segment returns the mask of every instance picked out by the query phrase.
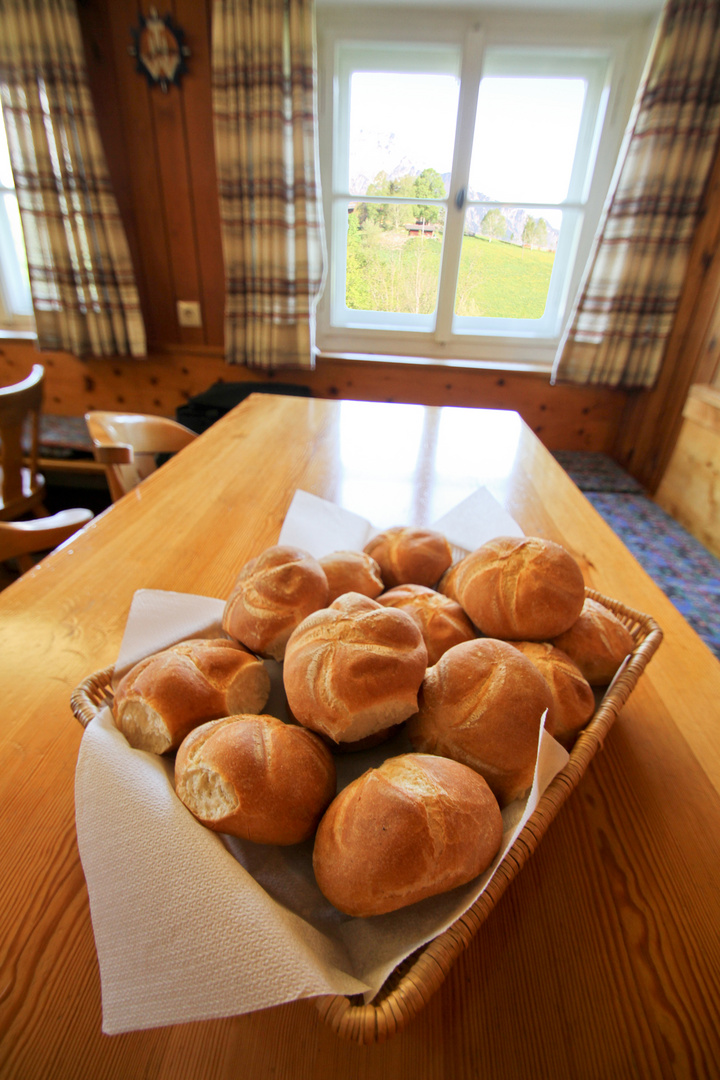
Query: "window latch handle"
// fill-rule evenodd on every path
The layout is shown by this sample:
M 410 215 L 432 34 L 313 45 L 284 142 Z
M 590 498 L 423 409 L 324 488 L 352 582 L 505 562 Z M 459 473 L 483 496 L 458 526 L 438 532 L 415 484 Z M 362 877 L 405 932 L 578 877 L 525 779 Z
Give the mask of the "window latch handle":
M 465 188 L 460 188 L 457 193 L 455 199 L 455 204 L 458 210 L 462 210 L 465 202 Z

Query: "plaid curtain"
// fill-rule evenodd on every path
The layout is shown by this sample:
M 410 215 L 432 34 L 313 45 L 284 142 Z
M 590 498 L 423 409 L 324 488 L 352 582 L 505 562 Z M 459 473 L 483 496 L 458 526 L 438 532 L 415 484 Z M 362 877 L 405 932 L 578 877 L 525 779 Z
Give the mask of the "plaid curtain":
M 226 278 L 225 349 L 227 362 L 272 370 L 283 367 L 313 368 L 315 309 L 322 288 L 325 262 L 316 137 L 316 85 L 313 0 L 214 0 L 212 42 L 214 128 Z
M 651 54 L 636 101 L 616 173 L 576 305 L 556 357 L 552 379 L 630 387 L 652 387 L 658 375 L 683 285 L 704 191 L 716 153 L 720 128 L 720 0 L 668 0 L 661 16 Z
M 126 239 L 109 179 L 86 77 L 80 30 L 75 0 L 0 0 L 0 94 L 26 247 L 39 348 L 66 350 L 77 355 L 146 354 L 145 332 Z

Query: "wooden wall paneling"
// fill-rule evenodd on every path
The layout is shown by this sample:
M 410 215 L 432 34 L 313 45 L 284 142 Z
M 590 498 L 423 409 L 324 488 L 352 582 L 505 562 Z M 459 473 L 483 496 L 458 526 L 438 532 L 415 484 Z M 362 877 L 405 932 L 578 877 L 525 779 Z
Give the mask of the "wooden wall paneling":
M 345 358 L 321 358 L 315 371 L 280 371 L 274 375 L 225 364 L 221 348 L 167 349 L 156 351 L 146 359 L 78 359 L 63 353 L 38 353 L 32 342 L 0 345 L 0 384 L 7 385 L 27 375 L 35 361 L 46 365 L 46 411 L 66 415 L 80 415 L 92 408 L 119 408 L 174 417 L 176 407 L 217 381 L 274 382 L 308 385 L 317 397 L 508 409 L 518 411 L 549 448 L 608 452 L 615 440 L 626 397 L 623 391 L 567 385 L 550 387 L 547 376 L 447 368 L 434 365 L 417 367 L 396 363 L 374 363 Z
M 720 390 L 710 386 L 696 385 L 692 387 L 683 411 L 683 424 L 669 463 L 657 491 L 656 501 L 720 559 Z
M 706 342 L 720 302 L 720 152 L 716 152 L 715 162 L 707 186 L 677 313 L 665 353 L 662 369 L 654 389 L 629 392 L 627 406 L 612 455 L 651 492 L 656 491 L 669 462 L 682 425 L 682 409 L 691 386 L 697 380 Z
M 135 0 L 102 0 L 106 7 L 117 73 L 118 103 L 123 119 L 131 165 L 129 180 L 136 243 L 139 248 L 146 288 L 143 310 L 149 349 L 158 343 L 177 340 L 177 323 L 170 256 L 165 226 L 165 193 L 162 188 L 155 123 L 151 97 L 153 92 L 162 93 L 158 88 L 151 89 L 144 76 L 135 70 L 135 61 L 127 52 L 132 43 L 131 28 L 138 26 L 138 6 Z
M 203 325 L 203 339 L 206 344 L 222 347 L 224 339 L 224 310 L 225 288 L 218 191 L 215 162 L 211 77 L 211 3 L 194 0 L 176 0 L 175 7 L 178 24 L 185 30 L 187 43 L 191 51 L 188 61 L 188 74 L 182 79 L 182 91 L 187 133 L 188 159 L 193 207 Z
M 184 89 L 170 85 L 166 94 L 157 86 L 150 93 L 157 147 L 157 157 L 163 195 L 163 209 L 172 287 L 171 291 L 174 319 L 174 331 L 163 341 L 187 344 L 204 344 L 203 328 L 180 327 L 176 313 L 176 302 L 180 300 L 201 302 L 195 227 L 183 109 Z

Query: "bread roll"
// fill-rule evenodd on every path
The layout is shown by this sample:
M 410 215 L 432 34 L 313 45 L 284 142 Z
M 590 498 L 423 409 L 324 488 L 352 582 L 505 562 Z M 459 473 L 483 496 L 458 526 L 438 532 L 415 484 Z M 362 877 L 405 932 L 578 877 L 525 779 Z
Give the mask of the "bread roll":
M 553 701 L 546 723 L 546 729 L 563 745 L 570 746 L 579 730 L 586 726 L 595 711 L 595 700 L 592 688 L 577 666 L 566 653 L 549 643 L 533 642 L 513 642 L 514 646 L 530 659 L 544 677 L 550 688 Z
M 132 667 L 120 681 L 115 691 L 113 710 L 115 724 L 134 748 L 160 754 L 176 749 L 191 729 L 206 721 L 226 716 L 235 712 L 261 712 L 270 694 L 270 678 L 262 661 L 236 643 L 225 639 L 201 639 L 185 641 L 148 657 Z
M 422 686 L 418 713 L 408 721 L 406 728 L 414 749 L 420 752 L 439 754 L 462 762 L 482 774 L 502 807 L 524 795 L 532 784 L 538 748 L 540 726 L 543 714 L 553 704 L 550 688 L 535 666 L 509 643 L 489 638 L 479 638 L 450 648 L 435 666 L 428 669 Z
M 187 736 L 176 755 L 175 782 L 177 795 L 194 816 L 208 828 L 259 843 L 279 845 L 295 844 L 311 838 L 323 813 L 336 793 L 336 772 L 332 755 L 317 736 L 303 728 L 287 724 L 269 715 L 236 715 L 202 725 Z
M 459 604 L 448 597 L 426 586 L 410 584 L 393 587 L 378 597 L 378 602 L 384 606 L 391 607 L 404 611 L 414 619 L 420 629 L 428 651 L 428 666 L 434 665 L 448 648 L 465 641 L 474 639 L 477 635 L 474 627 Z
M 579 616 L 585 597 L 583 576 L 578 563 L 563 547 L 551 541 L 535 537 L 498 537 L 477 549 L 454 566 L 450 575 L 441 582 L 441 590 L 458 601 L 474 624 L 486 636 L 507 640 L 547 640 L 567 630 Z
M 402 722 L 417 710 L 417 694 L 426 669 L 427 651 L 419 629 L 414 621 L 403 612 L 383 607 L 376 601 L 356 593 L 349 593 L 340 597 L 328 607 L 309 616 L 294 632 L 288 642 L 284 663 L 283 678 L 288 704 L 295 718 L 302 724 L 327 736 L 336 743 L 354 742 Z
M 304 550 L 282 545 L 278 545 L 267 549 L 246 564 L 240 572 L 225 606 L 222 625 L 230 636 L 261 656 L 282 660 L 287 640 L 294 629 L 306 616 L 327 604 L 329 590 L 326 576 L 318 561 Z
M 338 551 L 322 557 L 319 561 L 327 577 L 329 588 L 328 604 L 349 591 L 375 598 L 383 591 L 384 585 L 379 566 L 375 560 L 364 552 L 354 551 Z
M 467 883 L 487 869 L 500 847 L 503 829 L 500 808 L 485 782 L 476 773 L 457 762 L 425 754 L 407 754 L 387 759 L 378 768 L 369 770 L 340 792 L 323 817 L 317 831 L 313 856 L 314 875 L 322 892 L 335 907 L 350 916 L 370 916 L 392 911 Z
M 553 643 L 570 657 L 581 671 L 591 686 L 603 686 L 610 683 L 625 658 L 635 650 L 635 641 L 626 626 L 607 608 L 599 602 L 588 597 L 576 622 L 567 630 L 554 638 Z
M 375 559 L 380 567 L 385 587 L 390 588 L 401 584 L 410 583 L 434 587 L 452 562 L 452 551 L 446 538 L 437 531 L 418 527 L 393 527 L 378 534 L 366 544 L 364 551 Z

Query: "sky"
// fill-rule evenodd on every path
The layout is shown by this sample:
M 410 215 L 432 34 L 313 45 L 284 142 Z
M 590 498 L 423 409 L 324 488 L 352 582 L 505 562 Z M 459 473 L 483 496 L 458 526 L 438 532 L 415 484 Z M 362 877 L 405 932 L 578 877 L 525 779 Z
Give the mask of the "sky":
M 565 199 L 584 98 L 584 83 L 579 79 L 554 79 L 493 77 L 483 79 L 480 90 L 469 186 L 493 200 L 513 202 L 557 202 Z M 351 103 L 350 178 L 361 176 L 371 179 L 383 168 L 389 173 L 404 160 L 421 169 L 430 165 L 442 174 L 451 172 L 458 96 L 458 80 L 450 75 L 389 74 L 364 72 L 353 74 Z

